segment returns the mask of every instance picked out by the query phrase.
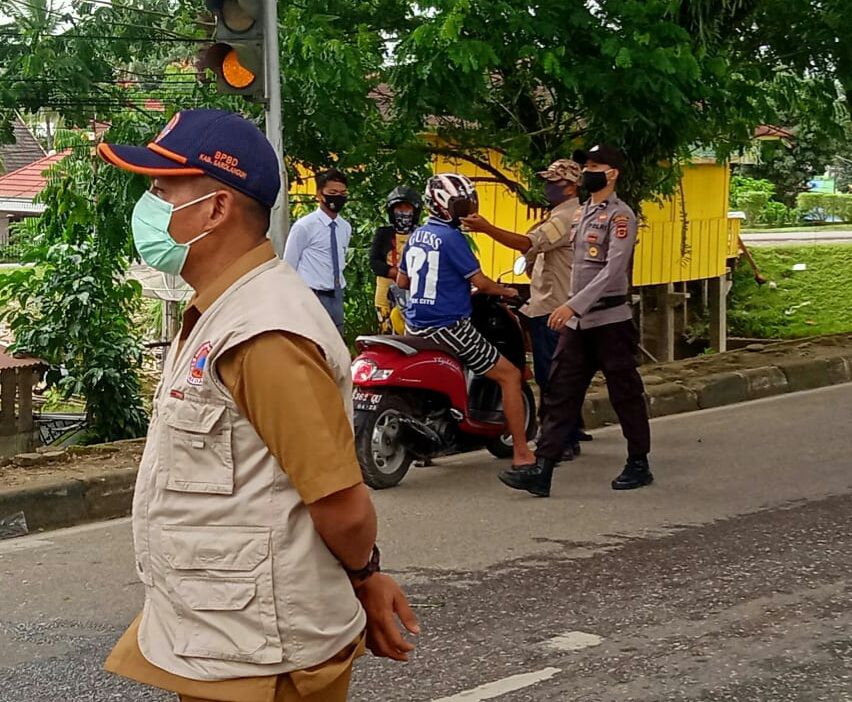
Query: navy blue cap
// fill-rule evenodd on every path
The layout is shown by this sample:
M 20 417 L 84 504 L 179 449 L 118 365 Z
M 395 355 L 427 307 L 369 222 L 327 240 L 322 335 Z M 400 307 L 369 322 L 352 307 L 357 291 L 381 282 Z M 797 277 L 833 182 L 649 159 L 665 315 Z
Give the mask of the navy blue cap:
M 278 159 L 270 142 L 253 123 L 236 113 L 210 109 L 200 109 L 177 112 L 156 138 L 145 147 L 124 145 L 98 144 L 98 154 L 108 163 L 129 171 L 150 176 L 174 176 L 207 175 L 223 183 L 271 208 L 274 204 L 280 189 L 281 179 Z

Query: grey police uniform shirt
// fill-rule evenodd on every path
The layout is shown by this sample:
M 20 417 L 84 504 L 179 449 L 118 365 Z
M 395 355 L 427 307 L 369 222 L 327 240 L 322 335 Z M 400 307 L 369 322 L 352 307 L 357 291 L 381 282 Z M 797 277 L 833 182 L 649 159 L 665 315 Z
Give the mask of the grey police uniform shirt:
M 605 297 L 627 295 L 629 291 L 633 253 L 637 239 L 637 218 L 630 207 L 614 194 L 596 205 L 589 200 L 576 211 L 572 225 L 572 234 L 574 242 L 574 258 L 570 298 L 568 305 L 576 314 L 568 321 L 568 326 L 573 329 L 591 328 L 632 319 L 632 311 L 627 303 L 608 308 L 592 309 Z

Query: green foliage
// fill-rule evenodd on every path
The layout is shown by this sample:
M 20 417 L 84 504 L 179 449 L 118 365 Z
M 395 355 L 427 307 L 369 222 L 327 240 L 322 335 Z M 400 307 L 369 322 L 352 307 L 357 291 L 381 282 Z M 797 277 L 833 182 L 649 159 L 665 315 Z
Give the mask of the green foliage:
M 346 214 L 356 229 L 348 267 L 347 318 L 352 334 L 373 328 L 372 282 L 367 253 L 375 226 L 384 221 L 382 198 L 400 181 L 421 187 L 432 156 L 439 153 L 473 162 L 529 202 L 537 198 L 526 184 L 541 166 L 581 145 L 607 140 L 624 147 L 631 159 L 620 190 L 634 205 L 647 196 L 674 191 L 680 165 L 696 146 L 714 150 L 721 158 L 748 143 L 757 123 L 783 123 L 785 115 L 808 114 L 808 124 L 833 134 L 844 123 L 846 107 L 838 98 L 837 84 L 852 93 L 852 57 L 846 37 L 846 0 L 617 0 L 529 4 L 520 0 L 440 0 L 418 7 L 402 0 L 301 0 L 297 3 L 279 1 L 285 164 L 292 178 L 298 165 L 314 171 L 333 164 L 350 171 L 352 203 Z M 34 114 L 49 111 L 53 123 L 89 128 L 93 120 L 112 124 L 107 139 L 145 144 L 175 110 L 193 107 L 232 108 L 260 121 L 261 107 L 220 95 L 191 68 L 201 39 L 209 32 L 201 0 L 123 0 L 117 3 L 28 0 L 3 9 L 14 21 L 0 26 L 0 141 L 8 138 L 12 108 Z M 63 240 L 55 212 L 40 221 L 38 233 L 74 247 L 86 244 L 99 255 L 63 249 L 95 269 L 97 285 L 105 286 L 113 270 L 96 262 L 104 251 L 120 272 L 133 253 L 127 220 L 143 180 L 105 167 L 83 188 L 67 172 L 50 209 L 73 202 L 73 192 L 88 193 L 89 207 L 73 206 L 80 218 L 71 241 Z M 784 214 L 770 197 L 756 217 L 777 223 Z M 518 179 L 494 168 L 488 157 L 495 152 L 521 172 Z M 146 107 L 147 98 L 155 98 L 165 106 L 164 113 Z M 70 286 L 55 294 L 77 294 Z
M 759 225 L 778 227 L 798 222 L 798 213 L 795 209 L 787 207 L 785 204 L 774 199 L 776 190 L 775 185 L 766 179 L 757 179 L 741 175 L 734 175 L 731 180 L 730 199 L 730 205 L 733 209 L 745 211 L 748 224 L 753 227 Z
M 36 267 L 19 269 L 0 279 L 0 300 L 3 304 L 3 317 L 16 337 L 14 348 L 45 359 L 50 365 L 47 381 L 56 384 L 64 399 L 78 394 L 86 397 L 91 439 L 96 441 L 135 437 L 143 433 L 148 423 L 141 404 L 138 371 L 141 360 L 141 344 L 130 318 L 138 303 L 139 285 L 124 279 L 126 260 L 121 254 L 127 242 L 115 240 L 97 230 L 95 163 L 84 149 L 70 155 L 51 169 L 48 186 L 39 199 L 51 205 L 40 218 L 27 222 L 35 235 L 26 245 L 22 261 Z
M 792 139 L 762 142 L 758 151 L 759 160 L 758 164 L 741 168 L 745 174 L 771 181 L 775 187 L 775 198 L 789 207 L 795 207 L 797 194 L 807 190 L 809 181 L 825 172 L 837 156 L 852 148 L 852 130 L 846 115 L 838 115 L 837 120 L 827 126 L 803 108 L 782 117 L 784 123 L 793 126 L 794 135 Z
M 730 199 L 730 205 L 733 209 L 745 212 L 747 221 L 751 227 L 760 224 L 771 226 L 781 226 L 792 223 L 797 219 L 796 212 L 782 203 L 772 199 L 775 193 L 775 185 L 767 180 L 752 178 L 740 175 L 736 175 L 731 178 Z
M 815 217 L 817 221 L 833 221 L 852 222 L 852 194 L 842 193 L 802 193 L 797 197 L 797 202 L 800 212 L 809 214 Z
M 817 246 L 768 248 L 758 247 L 750 249 L 763 274 L 778 286 L 774 289 L 769 285 L 757 286 L 754 281 L 753 272 L 745 260 L 741 260 L 734 272 L 733 287 L 729 296 L 728 324 L 731 335 L 760 338 L 790 338 L 852 331 L 852 307 L 848 304 L 852 296 L 852 278 L 848 275 L 852 267 L 852 245 L 821 245 Z M 808 266 L 806 271 L 793 271 L 792 266 L 803 262 Z
M 767 180 L 752 178 L 738 174 L 731 177 L 730 194 L 730 206 L 733 208 L 740 208 L 739 199 L 743 193 L 750 192 L 758 192 L 765 193 L 770 199 L 775 193 L 775 186 Z
M 446 145 L 430 145 L 432 149 L 473 161 L 488 172 L 483 156 L 490 149 L 497 149 L 506 161 L 520 165 L 524 177 L 579 145 L 607 141 L 623 146 L 631 159 L 619 189 L 633 204 L 653 194 L 673 192 L 679 167 L 695 146 L 710 147 L 722 158 L 750 141 L 754 126 L 807 96 L 822 121 L 832 122 L 838 109 L 833 71 L 792 70 L 784 61 L 764 58 L 776 47 L 760 45 L 762 27 L 753 23 L 757 16 L 770 22 L 771 39 L 781 41 L 762 7 L 769 2 L 683 2 L 619 0 L 597 3 L 550 3 L 533 6 L 519 0 L 442 0 L 418 18 L 419 26 L 399 42 L 390 81 L 395 91 L 397 116 L 435 127 Z M 520 182 L 489 172 L 529 201 L 533 197 Z
M 771 227 L 779 227 L 794 223 L 798 218 L 796 210 L 789 208 L 783 203 L 775 201 L 769 201 L 764 208 L 760 216 L 760 222 Z

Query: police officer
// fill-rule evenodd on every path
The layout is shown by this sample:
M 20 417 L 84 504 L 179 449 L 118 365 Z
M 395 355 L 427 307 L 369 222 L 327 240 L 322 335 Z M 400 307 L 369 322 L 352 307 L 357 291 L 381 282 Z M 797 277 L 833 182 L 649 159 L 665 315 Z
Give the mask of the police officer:
M 468 231 L 484 233 L 503 245 L 523 253 L 527 262 L 527 273 L 531 281 L 531 298 L 521 311 L 528 319 L 532 338 L 535 379 L 542 393 L 546 390 L 552 360 L 560 333 L 549 328 L 548 323 L 551 314 L 561 305 L 567 301 L 569 296 L 573 256 L 572 225 L 575 213 L 579 207 L 578 188 L 582 167 L 573 160 L 559 159 L 537 175 L 545 181 L 545 195 L 551 208 L 547 217 L 524 235 L 499 228 L 477 213 L 461 219 Z M 573 427 L 568 431 L 564 460 L 571 460 L 579 451 L 579 428 Z
M 642 380 L 637 370 L 638 332 L 633 321 L 629 300 L 630 268 L 637 235 L 637 220 L 631 208 L 617 197 L 615 189 L 624 168 L 624 155 L 613 146 L 599 145 L 587 151 L 576 151 L 572 159 L 584 165 L 581 183 L 592 196 L 575 214 L 573 223 L 574 257 L 570 300 L 550 314 L 549 327 L 561 332 L 543 405 L 543 429 L 536 453 L 536 466 L 502 472 L 499 477 L 504 484 L 540 496 L 549 496 L 553 469 L 562 452 L 565 433 L 579 418 L 585 393 L 595 373 L 601 369 L 606 379 L 610 400 L 619 418 L 628 446 L 628 458 L 622 473 L 612 481 L 613 490 L 631 489 L 649 485 L 653 480 L 647 457 L 650 450 L 650 430 Z

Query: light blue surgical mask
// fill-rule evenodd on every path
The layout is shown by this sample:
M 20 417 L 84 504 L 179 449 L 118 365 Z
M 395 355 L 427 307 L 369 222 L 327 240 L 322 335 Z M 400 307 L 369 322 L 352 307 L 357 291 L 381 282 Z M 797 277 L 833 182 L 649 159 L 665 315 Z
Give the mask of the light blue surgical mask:
M 141 257 L 146 264 L 159 271 L 170 274 L 179 275 L 184 267 L 191 245 L 210 234 L 212 230 L 207 231 L 185 243 L 177 243 L 169 232 L 170 221 L 173 213 L 213 197 L 217 192 L 213 192 L 176 207 L 147 190 L 137 202 L 134 208 L 131 222 L 134 242 Z

